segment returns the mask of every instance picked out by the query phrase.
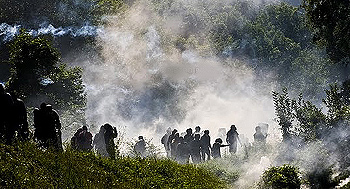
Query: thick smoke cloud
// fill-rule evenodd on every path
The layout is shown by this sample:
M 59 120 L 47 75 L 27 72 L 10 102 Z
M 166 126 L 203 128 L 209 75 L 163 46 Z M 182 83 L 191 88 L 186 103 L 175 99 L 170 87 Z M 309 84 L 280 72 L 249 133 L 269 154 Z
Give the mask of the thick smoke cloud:
M 101 49 L 101 59 L 95 62 L 88 61 L 83 64 L 88 97 L 87 118 L 91 124 L 99 126 L 106 122 L 121 128 L 126 128 L 126 135 L 131 138 L 142 134 L 148 138 L 154 138 L 155 144 L 160 144 L 159 139 L 168 127 L 176 128 L 182 132 L 187 128 L 199 125 L 204 129 L 210 129 L 213 140 L 217 136 L 219 128 L 229 128 L 231 124 L 237 124 L 238 132 L 251 139 L 256 125 L 260 122 L 265 122 L 274 127 L 274 112 L 271 91 L 275 85 L 260 82 L 247 62 L 233 58 L 222 58 L 215 56 L 210 46 L 210 42 L 206 36 L 214 25 L 204 22 L 212 14 L 225 4 L 230 5 L 228 1 L 213 2 L 185 1 L 175 1 L 167 8 L 157 12 L 153 3 L 149 1 L 141 1 L 136 3 L 121 17 L 110 17 L 102 32 L 98 36 L 98 43 Z M 175 40 L 180 36 L 186 36 L 194 41 L 192 44 L 186 44 L 182 47 L 177 46 Z M 163 4 L 156 7 L 167 6 Z

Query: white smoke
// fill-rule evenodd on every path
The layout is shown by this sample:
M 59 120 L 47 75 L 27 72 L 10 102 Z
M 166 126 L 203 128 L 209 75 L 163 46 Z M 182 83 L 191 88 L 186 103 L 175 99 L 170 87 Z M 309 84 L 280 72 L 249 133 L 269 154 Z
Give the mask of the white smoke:
M 236 124 L 239 133 L 244 135 L 251 139 L 257 124 L 264 121 L 274 128 L 274 109 L 271 94 L 274 84 L 262 84 L 249 66 L 249 63 L 233 58 L 225 59 L 217 57 L 211 52 L 207 35 L 211 27 L 211 23 L 205 23 L 206 26 L 199 26 L 201 30 L 197 28 L 188 28 L 188 11 L 193 11 L 197 5 L 202 8 L 197 12 L 190 12 L 199 19 L 206 16 L 200 15 L 206 8 L 212 8 L 214 12 L 222 5 L 229 2 L 218 2 L 211 4 L 207 2 L 201 6 L 198 1 L 189 2 L 175 1 L 161 16 L 155 11 L 152 2 L 146 1 L 141 1 L 134 4 L 123 17 L 109 17 L 109 22 L 104 27 L 104 32 L 99 34 L 97 38 L 100 46 L 102 59 L 98 62 L 87 61 L 83 66 L 85 71 L 84 76 L 88 97 L 87 118 L 90 123 L 96 125 L 101 125 L 108 122 L 121 128 L 125 126 L 127 136 L 131 138 L 136 136 L 143 135 L 147 138 L 154 138 L 155 144 L 160 144 L 159 139 L 168 127 L 176 128 L 181 132 L 199 125 L 204 129 L 209 129 L 212 136 L 217 136 L 219 128 L 229 128 L 231 124 Z M 192 36 L 193 44 L 182 50 L 176 48 L 174 39 L 186 33 Z
M 59 27 L 57 27 L 57 28 L 50 24 L 44 23 L 37 29 L 30 29 L 29 28 L 28 33 L 34 36 L 43 35 L 51 35 L 55 37 L 69 36 L 74 37 L 93 37 L 99 35 L 99 33 L 103 33 L 103 28 L 90 25 L 91 24 L 86 24 L 82 26 Z M 2 43 L 10 41 L 17 35 L 18 35 L 20 30 L 20 29 L 24 27 L 20 25 L 10 25 L 6 23 L 2 23 L 1 25 L 0 23 L 0 40 Z

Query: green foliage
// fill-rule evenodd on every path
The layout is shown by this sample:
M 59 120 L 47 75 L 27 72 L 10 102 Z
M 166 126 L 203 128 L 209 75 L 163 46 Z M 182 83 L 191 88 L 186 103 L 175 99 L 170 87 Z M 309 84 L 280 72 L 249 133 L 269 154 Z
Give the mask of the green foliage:
M 298 126 L 297 130 L 298 132 L 298 136 L 304 140 L 305 141 L 315 141 L 322 138 L 326 129 L 326 117 L 323 113 L 322 111 L 309 101 L 307 101 L 303 100 L 302 96 L 300 95 L 294 109 L 295 113 L 295 116 L 298 121 Z
M 66 0 L 56 0 L 36 1 L 14 0 L 10 1 L 4 0 L 0 0 L 0 23 L 17 24 L 24 24 L 27 26 L 37 26 L 45 22 L 49 22 L 55 26 L 67 26 L 78 25 L 90 20 L 91 20 L 91 10 L 93 7 L 91 0 L 72 1 Z
M 252 44 L 258 58 L 261 58 L 265 61 L 270 61 L 271 66 L 275 66 L 279 64 L 285 64 L 284 69 L 286 69 L 286 64 L 291 62 L 298 54 L 302 47 L 306 46 L 305 42 L 307 41 L 308 32 L 303 21 L 303 17 L 298 10 L 298 9 L 285 3 L 282 3 L 278 5 L 271 5 L 264 9 L 250 25 L 248 30 L 253 39 Z
M 323 88 L 327 87 L 326 84 L 331 75 L 330 73 L 331 63 L 322 50 L 314 47 L 311 42 L 311 32 L 308 27 L 305 15 L 298 8 L 285 3 L 269 5 L 261 9 L 257 16 L 249 21 L 245 29 L 244 33 L 248 34 L 247 40 L 246 49 L 250 49 L 247 53 L 248 56 L 257 59 L 258 63 L 256 70 L 259 72 L 263 70 L 267 72 L 273 72 L 274 76 L 279 82 L 280 86 L 292 89 L 298 93 L 302 93 L 310 99 L 322 92 Z
M 145 139 L 146 147 L 145 154 L 142 154 L 146 157 L 160 157 L 161 153 L 162 153 L 161 150 L 162 150 L 161 147 L 157 146 L 152 143 L 152 139 Z M 137 141 L 138 140 L 134 140 L 130 142 L 125 143 L 127 144 L 127 154 L 132 157 L 142 156 L 142 155 L 135 151 L 134 147 Z
M 301 179 L 299 176 L 299 171 L 296 167 L 286 164 L 285 165 L 277 167 L 272 167 L 266 170 L 263 174 L 261 179 L 260 188 L 279 189 L 299 189 L 301 185 Z
M 10 1 L 6 0 L 0 0 L 0 23 L 17 24 L 23 24 L 32 27 L 37 27 L 41 24 L 47 22 L 55 26 L 62 26 L 60 27 L 81 25 L 95 21 L 100 21 L 102 16 L 115 14 L 121 12 L 126 8 L 125 4 L 123 0 L 81 0 L 77 1 L 67 0 L 56 0 L 36 1 L 14 0 Z
M 332 180 L 332 176 L 333 172 L 331 168 L 329 167 L 323 167 L 325 166 L 321 164 L 317 164 L 317 169 L 314 170 L 306 174 L 306 178 L 311 189 L 326 188 L 333 188 L 336 186 L 336 182 Z
M 1 187 L 14 188 L 225 188 L 225 185 L 213 174 L 207 170 L 191 165 L 180 165 L 173 161 L 153 158 L 138 158 L 120 157 L 115 160 L 96 156 L 92 153 L 86 153 L 78 152 L 68 149 L 62 153 L 58 153 L 49 150 L 45 151 L 38 149 L 33 143 L 22 143 L 15 146 L 7 146 L 0 143 L 0 183 Z
M 11 68 L 10 78 L 7 84 L 8 91 L 17 93 L 24 101 L 27 107 L 37 107 L 43 102 L 52 104 L 64 118 L 61 120 L 64 126 L 70 126 L 74 123 L 80 123 L 84 122 L 84 110 L 86 101 L 85 88 L 82 81 L 82 69 L 78 67 L 70 67 L 60 62 L 60 58 L 59 53 L 44 36 L 34 37 L 22 30 L 20 34 L 9 44 L 9 60 L 8 62 Z
M 244 38 L 244 27 L 248 24 L 250 15 L 244 15 L 253 10 L 249 10 L 251 5 L 246 2 L 241 2 L 239 1 L 234 4 L 223 6 L 211 17 L 212 26 L 209 32 L 211 41 L 213 45 L 214 49 L 216 49 L 218 53 L 221 53 L 229 48 L 233 51 L 238 50 L 240 44 Z
M 328 130 L 328 125 L 326 119 L 326 115 L 324 115 L 322 111 L 309 101 L 305 101 L 301 94 L 298 99 L 299 100 L 292 99 L 288 96 L 288 92 L 285 88 L 282 93 L 273 92 L 273 99 L 278 123 L 281 127 L 283 139 L 286 142 L 292 142 L 291 140 L 295 137 L 301 138 L 305 142 L 309 142 L 319 140 L 323 137 L 323 134 Z
M 10 79 L 8 84 L 10 91 L 15 91 L 21 95 L 26 97 L 32 95 L 37 95 L 41 90 L 40 79 L 46 77 L 52 72 L 59 60 L 59 54 L 57 50 L 53 48 L 49 41 L 42 37 L 35 38 L 30 35 L 23 30 L 21 30 L 21 34 L 16 37 L 9 45 L 9 62 L 11 66 L 11 74 Z
M 60 109 L 81 108 L 85 106 L 85 101 L 84 86 L 82 82 L 82 70 L 77 67 L 69 68 L 64 64 L 58 65 L 60 61 L 60 57 L 58 52 L 46 38 L 42 37 L 34 37 L 22 30 L 20 35 L 17 36 L 9 45 L 10 52 L 9 63 L 11 66 L 11 74 L 10 79 L 7 84 L 9 91 L 13 91 L 18 93 L 21 96 L 28 106 L 35 106 L 42 102 L 30 101 L 36 97 L 42 97 L 42 100 L 56 105 Z
M 342 87 L 340 87 L 336 84 L 330 85 L 330 89 L 326 91 L 327 97 L 323 101 L 327 107 L 328 111 L 327 116 L 329 124 L 333 126 L 337 126 L 337 124 L 346 121 L 350 121 L 350 103 L 349 99 L 350 95 L 350 80 L 344 81 Z
M 293 82 L 289 82 L 285 85 L 287 85 L 294 90 L 296 90 L 301 93 L 308 99 L 317 101 L 320 95 L 324 92 L 324 88 L 328 87 L 329 80 L 332 76 L 331 70 L 334 69 L 334 65 L 332 65 L 331 61 L 324 52 L 324 51 L 317 48 L 306 48 L 299 53 L 298 57 L 291 61 L 291 71 L 286 78 L 291 78 L 287 80 L 289 81 L 293 78 L 298 78 Z M 312 88 L 312 90 L 309 89 Z
M 327 0 L 303 0 L 303 4 L 302 6 L 306 12 L 310 25 L 314 31 L 314 41 L 321 46 L 326 47 L 328 53 L 333 60 L 338 61 L 343 60 L 347 64 L 349 63 L 350 43 L 350 3 L 349 1 Z
M 227 157 L 215 159 L 212 159 L 208 161 L 206 161 L 198 165 L 198 166 L 208 170 L 210 170 L 222 180 L 229 184 L 234 184 L 239 178 L 241 174 L 242 170 L 240 170 L 242 162 L 236 157 L 231 156 L 233 157 Z
M 295 100 L 290 99 L 289 97 L 286 89 L 284 89 L 282 94 L 276 93 L 278 92 L 273 92 L 273 98 L 276 115 L 278 119 L 278 123 L 281 127 L 283 139 L 283 141 L 287 142 L 291 140 L 292 130 L 292 121 L 293 123 L 295 117 L 294 114 L 293 110 L 295 105 Z
M 93 10 L 95 18 L 97 18 L 97 20 L 101 19 L 102 16 L 107 15 L 113 15 L 118 13 L 121 12 L 127 8 L 127 6 L 124 2 L 123 0 L 93 0 L 93 1 L 95 5 Z

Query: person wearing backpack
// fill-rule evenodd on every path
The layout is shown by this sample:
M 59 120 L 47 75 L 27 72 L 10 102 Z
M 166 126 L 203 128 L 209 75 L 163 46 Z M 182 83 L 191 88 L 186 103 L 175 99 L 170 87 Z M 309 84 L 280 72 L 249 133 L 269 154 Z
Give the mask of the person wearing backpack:
M 92 148 L 92 135 L 88 130 L 87 126 L 85 124 L 82 128 L 82 129 L 78 135 L 77 140 L 77 149 L 79 150 L 86 151 L 90 151 Z

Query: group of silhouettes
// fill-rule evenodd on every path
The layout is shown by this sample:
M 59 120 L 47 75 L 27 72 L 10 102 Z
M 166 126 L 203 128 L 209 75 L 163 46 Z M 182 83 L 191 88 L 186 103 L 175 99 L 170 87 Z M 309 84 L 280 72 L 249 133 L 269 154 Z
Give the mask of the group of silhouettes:
M 0 141 L 4 142 L 7 144 L 12 144 L 16 138 L 23 141 L 29 140 L 30 136 L 30 132 L 28 127 L 27 112 L 25 105 L 23 101 L 17 97 L 16 93 L 7 93 L 3 84 L 0 84 Z M 45 103 L 41 103 L 40 108 L 34 108 L 34 140 L 38 143 L 40 147 L 49 148 L 51 147 L 58 150 L 62 150 L 61 129 L 61 125 L 58 114 L 52 107 L 51 105 Z
M 117 128 L 112 126 L 108 123 L 105 124 L 101 126 L 99 132 L 95 135 L 94 139 L 92 135 L 88 130 L 87 126 L 85 125 L 81 128 L 79 128 L 71 139 L 71 147 L 76 150 L 85 151 L 90 151 L 94 149 L 95 149 L 98 154 L 102 156 L 109 157 L 113 159 L 115 158 L 116 150 L 116 146 L 114 142 L 114 140 L 118 135 Z
M 50 104 L 42 103 L 39 108 L 35 108 L 33 112 L 34 116 L 34 135 L 31 135 L 28 127 L 27 112 L 24 102 L 20 99 L 19 99 L 15 93 L 7 93 L 3 84 L 0 83 L 0 142 L 3 142 L 7 144 L 12 144 L 15 139 L 24 141 L 33 138 L 40 148 L 48 149 L 51 148 L 57 150 L 63 150 L 62 142 L 61 123 L 58 113 L 54 110 Z M 77 130 L 71 140 L 71 148 L 75 150 L 86 151 L 90 151 L 94 149 L 100 155 L 108 157 L 115 158 L 116 152 L 116 147 L 114 140 L 118 135 L 116 127 L 111 126 L 110 124 L 106 123 L 100 127 L 100 129 L 93 139 L 93 135 L 89 132 L 87 126 L 85 125 Z M 139 139 L 134 147 L 134 151 L 141 156 L 145 156 L 146 144 L 142 136 L 139 136 Z
M 238 142 L 241 143 L 237 129 L 235 125 L 231 125 L 230 129 L 226 134 L 226 140 L 227 144 L 223 144 L 222 138 L 217 138 L 212 146 L 210 141 L 209 130 L 205 130 L 202 132 L 199 126 L 195 127 L 194 133 L 191 128 L 187 128 L 185 136 L 181 136 L 176 129 L 168 128 L 167 133 L 162 137 L 161 142 L 164 146 L 168 157 L 173 159 L 181 163 L 187 163 L 191 161 L 194 163 L 198 163 L 214 158 L 221 158 L 221 152 L 219 148 L 229 146 L 229 153 L 236 153 Z M 6 92 L 4 86 L 0 83 L 0 140 L 10 144 L 14 141 L 15 138 L 22 140 L 28 140 L 31 136 L 28 128 L 27 113 L 25 106 L 22 100 L 17 97 L 15 93 L 10 94 Z M 34 108 L 34 139 L 39 146 L 47 149 L 52 148 L 58 150 L 63 150 L 61 134 L 61 125 L 58 113 L 48 104 L 42 103 L 39 108 Z M 114 140 L 118 135 L 117 129 L 107 123 L 100 127 L 99 131 L 94 137 L 88 130 L 86 125 L 78 129 L 71 139 L 71 147 L 76 150 L 87 151 L 95 150 L 99 155 L 109 157 L 114 159 L 116 154 L 116 147 Z M 146 143 L 143 136 L 139 136 L 138 140 L 134 146 L 134 152 L 141 157 L 146 157 Z M 262 132 L 260 127 L 258 126 L 254 135 L 255 143 L 264 144 L 266 140 L 267 134 Z
M 73 149 L 83 151 L 90 151 L 95 150 L 99 155 L 112 158 L 113 159 L 115 158 L 116 150 L 117 146 L 115 145 L 114 140 L 118 135 L 116 127 L 112 127 L 110 124 L 106 123 L 100 127 L 99 131 L 94 138 L 88 130 L 87 126 L 83 126 L 82 128 L 79 128 L 71 139 L 71 145 Z M 143 136 L 139 136 L 138 141 L 134 144 L 133 149 L 134 152 L 137 156 L 144 157 L 146 156 L 146 143 Z
M 239 142 L 242 145 L 235 125 L 231 125 L 230 130 L 226 134 L 226 140 L 227 144 L 223 144 L 222 138 L 216 138 L 214 143 L 211 145 L 209 133 L 209 130 L 204 130 L 202 133 L 200 126 L 196 126 L 194 133 L 192 128 L 187 128 L 185 136 L 180 136 L 180 133 L 175 129 L 168 128 L 167 133 L 162 137 L 161 142 L 163 144 L 167 154 L 167 157 L 171 158 L 183 164 L 191 161 L 196 164 L 213 158 L 221 158 L 221 148 L 229 146 L 229 152 L 233 154 L 237 152 L 237 146 Z M 254 142 L 259 145 L 264 145 L 266 141 L 267 134 L 263 133 L 259 125 L 255 128 L 256 132 L 254 135 Z

